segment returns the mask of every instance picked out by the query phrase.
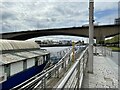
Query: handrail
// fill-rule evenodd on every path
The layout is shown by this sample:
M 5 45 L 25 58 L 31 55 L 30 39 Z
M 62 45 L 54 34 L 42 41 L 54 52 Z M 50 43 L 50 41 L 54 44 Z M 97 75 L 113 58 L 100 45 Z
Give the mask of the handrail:
M 84 58 L 84 54 L 87 52 L 88 48 L 88 46 L 83 52 L 79 58 L 77 60 L 74 65 L 73 65 L 68 73 L 62 81 L 58 86 L 57 88 L 59 88 L 63 89 L 71 76 L 79 63 L 81 60 L 83 56 Z M 83 66 L 83 68 L 84 68 L 84 67 Z
M 69 59 L 65 58 L 68 56 L 70 59 L 71 51 L 70 49 L 69 52 L 65 54 L 63 58 L 51 68 L 49 70 L 45 70 L 43 71 L 45 72 L 40 75 L 34 77 L 36 78 L 32 78 L 32 80 L 31 81 L 27 83 L 27 81 L 25 84 L 21 84 L 20 88 L 19 85 L 11 89 L 15 89 L 13 90 L 18 89 L 22 89 L 20 90 L 26 89 L 39 87 L 46 88 L 46 80 L 50 79 L 49 78 L 49 74 L 51 78 L 51 75 L 50 73 L 54 74 L 52 76 L 55 75 L 56 78 L 56 74 L 58 78 L 59 77 L 59 73 L 61 69 L 66 72 L 68 69 L 68 67 L 66 70 L 66 63 L 68 63 L 68 66 L 71 65 L 71 59 L 70 62 L 66 62 L 66 60 L 69 61 Z M 79 54 L 79 51 L 78 52 Z M 83 52 L 84 54 L 84 51 Z M 76 53 L 77 55 L 77 52 Z M 55 73 L 52 73 L 53 72 Z
M 62 59 L 57 63 L 54 65 L 53 65 L 50 67 L 44 70 L 38 74 L 33 77 L 18 85 L 12 88 L 12 89 L 16 89 L 20 87 L 20 88 L 24 88 L 36 81 L 40 80 L 41 79 L 47 74 L 55 69 L 65 62 L 64 59 L 67 55 L 69 55 L 71 51 L 72 50 L 69 50 L 70 52 L 66 53 Z
M 65 85 L 74 71 L 76 67 L 79 62 L 78 59 L 73 66 L 65 77 L 62 81 L 57 88 L 61 88 L 62 89 Z
M 112 49 L 102 46 L 98 47 L 101 49 L 98 50 L 100 50 L 102 55 L 107 56 L 107 55 L 112 56 Z

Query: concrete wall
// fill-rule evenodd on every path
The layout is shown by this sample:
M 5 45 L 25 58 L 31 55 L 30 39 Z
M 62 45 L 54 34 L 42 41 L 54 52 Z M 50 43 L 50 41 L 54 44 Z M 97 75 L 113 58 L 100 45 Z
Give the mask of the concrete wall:
M 35 58 L 30 58 L 32 59 L 28 59 L 27 62 L 27 68 L 29 68 L 35 65 Z
M 18 62 L 10 64 L 10 75 L 13 75 L 21 71 L 23 71 L 23 61 L 19 61 L 21 62 Z

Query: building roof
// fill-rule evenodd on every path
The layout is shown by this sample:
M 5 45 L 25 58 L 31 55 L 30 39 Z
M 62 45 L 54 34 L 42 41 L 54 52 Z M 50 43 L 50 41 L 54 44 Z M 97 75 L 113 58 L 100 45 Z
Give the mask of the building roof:
M 0 40 L 0 50 L 2 51 L 6 51 L 6 50 L 10 52 L 2 53 L 0 55 L 0 65 L 5 64 L 7 64 L 20 61 L 22 60 L 26 60 L 27 59 L 36 57 L 44 55 L 49 54 L 49 52 L 45 50 L 41 50 L 38 44 L 32 41 L 33 42 L 29 41 L 21 41 L 7 40 Z M 17 51 L 17 50 L 21 50 L 22 51 Z
M 11 50 L 24 49 L 28 49 L 33 48 L 31 49 L 36 48 L 40 48 L 40 47 L 36 42 L 32 41 L 24 41 L 10 40 L 6 40 L 0 39 L 0 51 L 7 50 Z

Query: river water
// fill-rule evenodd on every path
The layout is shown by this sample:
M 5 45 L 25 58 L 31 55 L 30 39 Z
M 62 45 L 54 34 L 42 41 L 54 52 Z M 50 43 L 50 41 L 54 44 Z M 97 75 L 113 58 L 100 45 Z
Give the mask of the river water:
M 59 52 L 71 47 L 72 46 L 66 46 L 64 47 L 41 47 L 41 49 L 47 49 L 51 54 L 53 56 L 57 54 L 57 52 Z M 111 58 L 116 64 L 120 66 L 120 61 L 119 63 L 120 56 L 120 52 L 113 52 L 112 51 L 113 55 Z
M 55 54 L 56 53 L 64 50 L 71 47 L 72 46 L 67 46 L 63 47 L 41 47 L 41 49 L 47 49 L 51 54 Z
M 72 47 L 70 46 L 66 46 L 64 47 L 41 47 L 41 49 L 45 49 L 50 52 L 50 60 L 53 61 L 51 62 L 55 64 L 56 63 L 65 55 L 63 54 L 58 53 L 60 54 L 57 53 L 63 51 L 66 49 Z

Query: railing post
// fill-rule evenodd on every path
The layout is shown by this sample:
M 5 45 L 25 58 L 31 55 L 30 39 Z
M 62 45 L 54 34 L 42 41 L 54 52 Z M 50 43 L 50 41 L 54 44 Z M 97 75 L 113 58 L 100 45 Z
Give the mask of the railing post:
M 111 51 L 109 48 L 109 56 L 111 56 L 111 53 L 110 55 Z
M 104 47 L 104 56 L 106 56 L 106 47 Z
M 75 59 L 75 42 L 72 42 L 72 60 L 74 63 Z
M 64 61 L 62 61 L 62 68 L 64 68 Z
M 44 84 L 46 84 L 45 79 L 45 75 L 42 80 L 42 84 L 41 88 L 43 88 L 44 89 L 46 85 Z
M 80 61 L 79 59 L 78 68 L 78 73 L 77 71 L 78 75 L 78 78 L 77 81 L 78 79 L 77 84 L 77 89 L 79 89 L 80 81 Z
M 57 68 L 57 78 L 59 78 L 59 65 Z
M 95 55 L 97 55 L 97 47 L 95 47 Z
M 111 58 L 112 56 L 112 49 L 111 51 Z
M 54 77 L 58 76 L 56 74 L 56 67 L 54 70 Z
M 64 58 L 64 68 L 66 72 L 66 60 Z
M 51 72 L 49 72 L 48 77 L 51 78 Z
M 83 55 L 83 74 L 84 72 L 84 68 L 85 64 L 84 66 L 85 60 L 85 55 Z
M 100 49 L 102 50 L 102 55 L 104 55 L 103 51 L 104 52 L 103 46 L 102 48 L 102 45 Z

